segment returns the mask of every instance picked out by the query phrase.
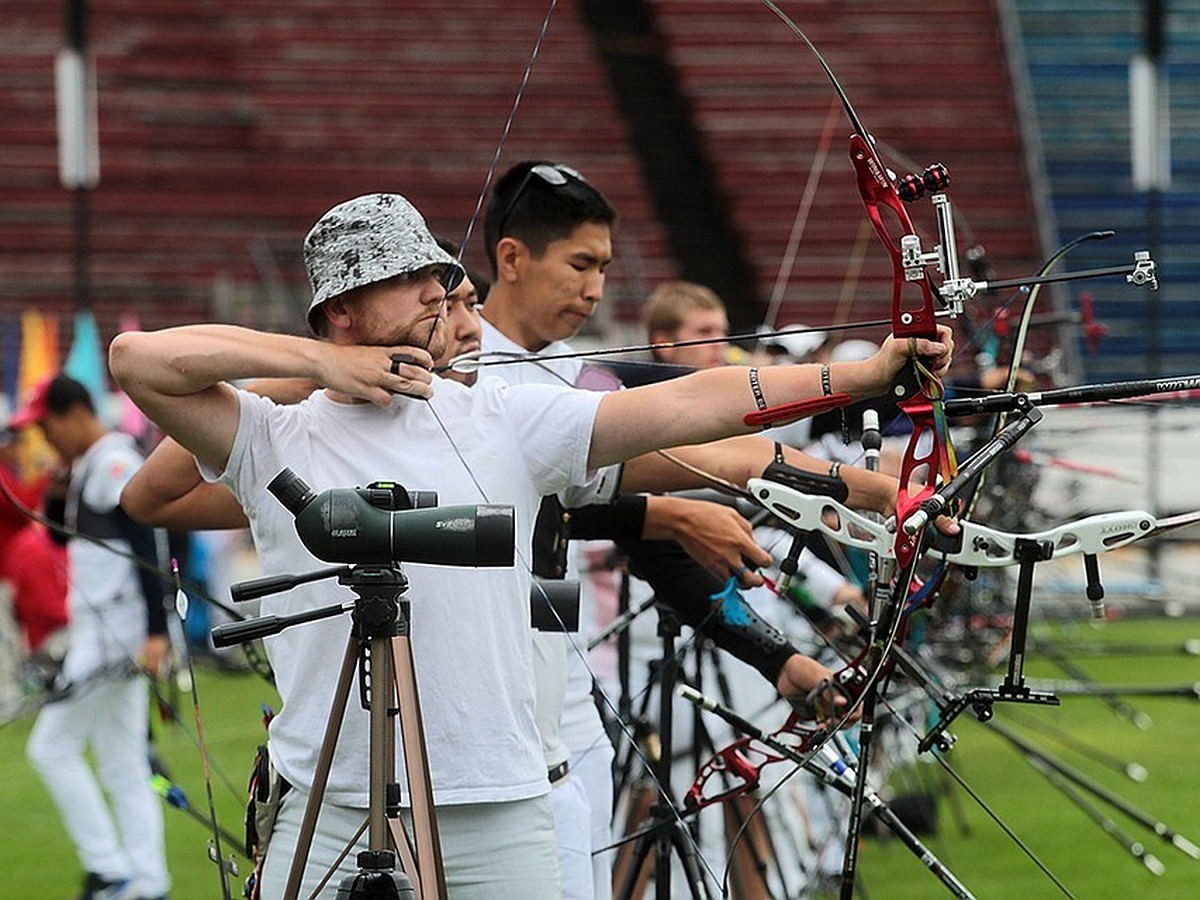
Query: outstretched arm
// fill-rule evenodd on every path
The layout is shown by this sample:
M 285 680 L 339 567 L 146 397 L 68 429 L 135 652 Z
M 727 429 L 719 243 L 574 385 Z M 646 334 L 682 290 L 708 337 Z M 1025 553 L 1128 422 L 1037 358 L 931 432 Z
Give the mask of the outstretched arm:
M 687 464 L 740 487 L 745 487 L 748 479 L 761 476 L 775 458 L 775 442 L 753 434 L 700 445 L 671 448 L 668 454 Z M 673 461 L 665 455 L 656 452 L 636 457 L 626 462 L 622 473 L 621 490 L 631 492 L 665 492 L 712 487 L 712 482 Z M 840 468 L 840 474 L 850 492 L 846 504 L 853 508 L 870 510 L 887 516 L 893 513 L 898 480 L 894 477 L 847 465 Z M 784 446 L 784 462 L 804 471 L 820 474 L 829 473 L 830 461 Z
M 240 504 L 225 485 L 205 482 L 201 477 L 192 453 L 168 436 L 158 445 L 122 492 L 120 502 L 122 507 L 131 518 L 143 524 L 177 530 L 245 528 L 248 524 Z
M 604 466 L 660 448 L 701 443 L 757 431 L 757 427 L 744 425 L 743 417 L 754 408 L 757 400 L 746 367 L 722 367 L 651 385 L 609 393 L 601 401 L 594 426 L 589 461 L 590 467 Z M 829 381 L 834 392 L 847 392 L 853 401 L 884 392 L 912 355 L 924 357 L 935 374 L 942 372 L 949 366 L 953 345 L 949 328 L 939 326 L 939 341 L 924 339 L 900 342 L 890 337 L 876 354 L 868 360 L 832 363 Z M 822 396 L 821 366 L 811 365 L 769 367 L 758 371 L 759 393 L 764 406 Z

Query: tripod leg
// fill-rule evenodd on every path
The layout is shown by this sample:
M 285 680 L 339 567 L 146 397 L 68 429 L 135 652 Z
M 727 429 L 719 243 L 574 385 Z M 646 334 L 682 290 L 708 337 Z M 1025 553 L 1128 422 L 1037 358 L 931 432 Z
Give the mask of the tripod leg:
M 696 855 L 694 842 L 681 822 L 675 821 L 670 827 L 670 835 L 671 843 L 678 855 L 684 872 L 684 876 L 693 900 L 703 900 L 703 895 L 701 889 L 703 881 Z
M 357 642 L 352 636 L 348 641 L 344 658 L 316 765 L 311 791 L 309 795 L 297 841 L 285 891 L 285 900 L 295 900 L 298 896 L 330 770 L 338 736 L 345 712 L 358 653 Z
M 389 639 L 379 639 L 377 643 L 373 641 L 373 657 L 385 660 L 383 669 L 387 690 L 382 712 L 377 712 L 372 698 L 372 747 L 377 740 L 384 750 L 371 764 L 372 798 L 384 796 L 395 786 L 396 745 L 393 718 L 399 702 L 397 682 L 393 676 L 394 660 Z M 416 897 L 423 897 L 420 870 L 411 839 L 393 804 L 399 800 L 388 795 L 388 809 L 382 809 L 378 803 L 374 804 L 369 818 L 380 828 L 385 829 L 390 840 L 390 846 L 397 852 L 401 867 L 408 877 Z M 381 849 L 389 845 L 384 837 L 371 845 L 373 849 Z M 382 727 L 376 723 L 376 716 L 384 720 Z
M 420 869 L 416 862 L 416 852 L 413 847 L 413 843 L 401 817 L 389 815 L 386 822 L 391 839 L 391 846 L 395 848 L 397 855 L 400 859 L 400 867 L 408 876 L 408 880 L 413 883 L 413 892 L 415 896 L 421 896 L 421 886 Z M 385 728 L 384 758 L 388 763 L 388 784 L 394 784 L 396 777 L 396 728 Z M 400 706 L 400 698 L 396 693 L 396 686 L 394 682 L 392 689 L 390 702 Z M 388 666 L 396 665 L 394 658 L 389 658 Z
M 644 834 L 632 842 L 621 843 L 614 865 L 613 883 L 620 886 L 614 893 L 614 897 L 624 900 L 643 897 L 651 875 L 648 850 L 651 845 L 651 835 Z M 650 784 L 636 783 L 630 789 L 624 834 L 628 835 L 649 821 L 656 794 Z
M 423 882 L 433 892 L 430 897 L 443 897 L 447 895 L 440 842 L 436 819 L 431 778 L 429 772 L 424 731 L 417 691 L 415 667 L 408 635 L 391 638 L 391 668 L 398 698 L 403 751 L 412 807 L 413 827 L 417 859 Z

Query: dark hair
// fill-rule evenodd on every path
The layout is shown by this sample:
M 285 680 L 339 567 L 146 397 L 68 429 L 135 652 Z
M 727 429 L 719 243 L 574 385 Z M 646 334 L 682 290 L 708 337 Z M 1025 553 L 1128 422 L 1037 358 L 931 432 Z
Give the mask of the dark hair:
M 48 387 L 46 395 L 46 412 L 61 416 L 77 405 L 82 405 L 91 413 L 95 414 L 95 407 L 89 391 L 82 383 L 64 374 L 59 374 L 53 378 Z
M 591 223 L 614 226 L 617 219 L 616 210 L 603 194 L 575 171 L 566 166 L 542 160 L 526 160 L 513 166 L 494 183 L 484 218 L 484 234 L 485 248 L 493 276 L 497 274 L 496 246 L 503 237 L 511 236 L 523 241 L 535 258 L 540 258 L 550 243 L 567 237 L 581 225 Z M 564 178 L 563 184 L 552 184 L 531 171 L 538 166 L 550 167 Z

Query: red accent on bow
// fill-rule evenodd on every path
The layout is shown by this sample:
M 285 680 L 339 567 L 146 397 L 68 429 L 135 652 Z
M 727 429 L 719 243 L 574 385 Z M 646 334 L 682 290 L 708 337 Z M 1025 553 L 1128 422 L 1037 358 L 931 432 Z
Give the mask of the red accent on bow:
M 783 421 L 791 422 L 803 418 L 813 416 L 848 405 L 852 400 L 851 394 L 844 392 L 836 392 L 829 395 L 772 406 L 746 415 L 743 420 L 747 426 L 765 426 Z
M 854 133 L 850 138 L 850 156 L 865 211 L 890 256 L 893 272 L 892 333 L 897 338 L 937 338 L 933 289 L 923 268 L 907 270 L 902 256 L 901 239 L 915 235 L 915 230 L 888 171 L 866 136 Z M 920 504 L 934 493 L 939 476 L 951 477 L 951 452 L 936 425 L 934 405 L 941 397 L 940 384 L 931 377 L 920 379 L 915 361 L 911 369 L 901 373 L 892 386 L 899 407 L 911 420 L 913 429 L 902 463 L 896 507 L 897 534 L 895 548 L 901 572 L 907 569 L 919 546 L 920 536 L 908 536 L 901 526 Z M 883 218 L 885 209 L 893 216 L 900 235 L 894 235 Z M 921 487 L 914 493 L 911 489 L 915 477 L 922 472 Z
M 1094 313 L 1093 296 L 1089 293 L 1082 293 L 1080 297 L 1081 323 L 1083 328 L 1085 343 L 1088 353 L 1097 354 L 1099 340 L 1107 335 L 1109 330 L 1107 325 L 1096 320 Z
M 760 784 L 762 770 L 769 764 L 788 760 L 786 756 L 756 738 L 744 737 L 718 751 L 701 767 L 683 799 L 685 809 L 694 812 L 714 804 L 724 802 L 755 790 Z M 798 755 L 806 755 L 818 747 L 829 737 L 826 730 L 800 718 L 797 713 L 792 713 L 780 729 L 769 736 Z
M 718 751 L 700 769 L 684 797 L 684 807 L 693 812 L 713 804 L 724 802 L 755 790 L 760 784 L 762 770 L 768 765 L 778 762 L 795 762 L 796 758 L 812 755 L 826 743 L 830 736 L 829 728 L 813 720 L 811 711 L 802 714 L 794 710 L 778 730 L 767 735 L 745 736 Z M 826 684 L 826 692 L 835 690 L 852 704 L 856 702 L 870 680 L 865 663 L 871 648 L 867 647 L 851 662 L 833 675 L 833 689 Z M 829 708 L 817 710 L 826 719 L 832 719 L 836 714 L 830 702 Z
M 892 323 L 893 335 L 899 338 L 915 337 L 936 338 L 935 304 L 932 289 L 922 270 L 919 278 L 907 278 L 902 256 L 900 241 L 893 236 L 884 220 L 883 209 L 889 210 L 895 217 L 901 231 L 900 237 L 915 235 L 915 230 L 889 173 L 867 137 L 854 133 L 850 138 L 850 159 L 855 170 L 858 187 L 868 216 L 889 253 L 893 270 L 893 286 Z M 916 302 L 906 301 L 905 286 L 917 287 L 920 295 Z

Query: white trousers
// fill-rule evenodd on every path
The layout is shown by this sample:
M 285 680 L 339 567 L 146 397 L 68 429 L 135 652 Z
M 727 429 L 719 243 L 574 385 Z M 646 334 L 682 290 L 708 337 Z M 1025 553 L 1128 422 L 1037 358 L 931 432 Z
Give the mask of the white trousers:
M 591 804 L 583 783 L 576 774 L 570 774 L 552 787 L 550 797 L 553 811 L 563 889 L 562 900 L 596 900 L 597 894 L 594 886 L 593 856 L 593 821 Z
M 594 897 L 598 900 L 609 900 L 612 895 L 612 872 L 617 850 L 609 847 L 613 843 L 612 816 L 614 797 L 614 788 L 612 768 L 615 752 L 611 742 L 605 737 L 593 746 L 582 752 L 573 753 L 570 763 L 572 779 L 578 779 L 584 787 L 591 810 L 591 836 Z
M 553 816 L 547 795 L 513 802 L 439 806 L 436 811 L 444 869 L 451 900 L 495 900 L 512 897 L 524 900 L 560 900 L 562 894 L 555 842 Z M 367 810 L 325 804 L 321 809 L 299 896 L 308 898 L 366 818 Z M 265 900 L 280 900 L 285 890 L 308 795 L 294 788 L 283 798 L 264 862 L 261 896 Z M 335 898 L 341 879 L 358 871 L 356 853 L 367 848 L 365 835 L 339 866 L 320 893 L 321 898 Z M 402 813 L 407 827 L 412 828 L 407 809 Z
M 54 800 L 84 869 L 110 880 L 136 878 L 144 896 L 164 895 L 170 886 L 165 857 L 162 804 L 151 786 L 148 734 L 148 694 L 140 678 L 99 679 L 83 684 L 77 693 L 43 708 L 27 742 L 27 756 Z M 89 746 L 97 763 L 95 774 L 84 755 Z

